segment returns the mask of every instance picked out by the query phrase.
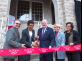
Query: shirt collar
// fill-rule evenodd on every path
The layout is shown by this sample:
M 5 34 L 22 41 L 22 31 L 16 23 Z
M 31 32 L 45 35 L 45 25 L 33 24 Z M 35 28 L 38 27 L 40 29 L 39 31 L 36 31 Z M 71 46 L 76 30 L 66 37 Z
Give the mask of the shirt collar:
M 31 31 L 27 30 L 30 32 L 32 32 L 32 29 Z
M 42 28 L 46 30 L 47 28 L 48 27 L 44 28 Z
M 32 28 L 31 32 L 33 30 Z M 26 28 L 28 29 L 28 27 Z M 30 30 L 28 30 L 28 31 L 29 31 Z
M 19 30 L 14 27 L 13 28 L 17 31 Z

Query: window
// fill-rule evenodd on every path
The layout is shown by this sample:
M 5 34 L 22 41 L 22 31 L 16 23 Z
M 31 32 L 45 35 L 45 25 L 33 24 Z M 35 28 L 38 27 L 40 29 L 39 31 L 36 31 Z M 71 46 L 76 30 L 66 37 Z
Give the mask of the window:
M 22 21 L 34 20 L 35 21 L 41 21 L 43 18 L 43 10 L 42 3 L 35 2 L 25 1 L 18 1 L 18 6 L 17 15 L 17 19 L 20 19 Z M 31 3 L 31 4 L 30 5 L 30 3 Z M 30 10 L 31 10 L 31 11 L 30 12 Z
M 24 20 L 29 20 L 29 5 L 30 5 L 29 1 L 18 1 L 18 8 L 17 15 L 17 19 Z
M 41 15 L 43 15 L 42 12 L 43 8 L 42 10 L 42 3 L 32 2 L 32 20 L 37 21 L 41 21 L 43 16 Z

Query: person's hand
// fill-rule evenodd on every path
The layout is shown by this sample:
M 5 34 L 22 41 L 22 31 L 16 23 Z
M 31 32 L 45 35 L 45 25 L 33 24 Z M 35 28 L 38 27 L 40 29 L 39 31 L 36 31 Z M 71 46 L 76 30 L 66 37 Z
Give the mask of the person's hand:
M 74 44 L 75 43 L 70 43 L 70 46 L 73 46 Z
M 53 47 L 49 46 L 49 50 L 50 49 Z
M 35 39 L 39 39 L 39 38 L 38 34 L 35 38 Z
M 33 47 L 39 47 L 35 44 L 32 44 Z
M 39 42 L 37 41 L 35 41 L 35 43 L 38 47 L 39 46 Z
M 22 44 L 21 48 L 26 48 L 25 45 L 27 44 Z
M 62 48 L 64 45 L 61 45 Z

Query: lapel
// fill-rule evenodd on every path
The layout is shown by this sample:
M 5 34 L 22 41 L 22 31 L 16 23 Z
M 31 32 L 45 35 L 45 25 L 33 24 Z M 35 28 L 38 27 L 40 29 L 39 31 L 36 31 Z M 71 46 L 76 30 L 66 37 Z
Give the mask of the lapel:
M 56 35 L 56 32 L 54 30 L 54 35 Z
M 56 36 L 55 40 L 59 38 L 58 37 L 62 34 L 61 33 L 59 30 L 57 37 Z
M 16 35 L 19 36 L 19 32 L 13 27 L 12 27 Z
M 30 39 L 30 37 L 29 32 L 27 27 L 26 29 L 26 33 Z M 31 37 L 32 39 L 34 35 L 34 31 L 32 29 L 32 37 Z
M 68 39 L 70 42 L 70 39 L 73 43 L 73 30 L 71 30 L 70 35 Z M 65 42 L 66 40 L 66 35 L 67 31 L 65 31 Z
M 30 38 L 28 28 L 26 28 L 26 33 L 29 38 Z
M 43 39 L 42 36 L 42 27 L 40 31 L 39 30 L 40 34 L 39 36 L 42 40 Z
M 45 31 L 44 35 L 42 39 L 44 39 L 48 31 L 48 26 Z
M 71 30 L 70 35 L 68 39 L 68 44 L 72 43 L 73 41 L 73 30 Z M 65 38 L 66 36 L 67 30 L 65 33 Z M 65 39 L 66 41 L 66 38 Z
M 32 29 L 32 40 L 34 37 L 34 31 Z

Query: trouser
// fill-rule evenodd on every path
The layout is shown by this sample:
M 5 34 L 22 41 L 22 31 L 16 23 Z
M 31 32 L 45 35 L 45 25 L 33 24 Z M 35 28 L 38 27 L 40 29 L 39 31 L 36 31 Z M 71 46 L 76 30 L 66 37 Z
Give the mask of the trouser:
M 14 59 L 3 58 L 3 61 L 14 61 Z
M 65 61 L 65 59 L 57 59 L 57 51 L 56 53 L 56 61 Z
M 74 51 L 68 52 L 69 51 L 66 52 L 68 59 L 68 61 L 81 61 L 80 58 L 79 51 Z
M 65 59 L 56 59 L 56 61 L 65 61 Z
M 45 53 L 47 54 L 42 53 L 41 55 L 40 53 L 40 61 L 53 61 L 53 53 Z
M 18 61 L 30 61 L 30 55 L 19 55 L 18 57 Z

